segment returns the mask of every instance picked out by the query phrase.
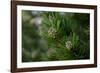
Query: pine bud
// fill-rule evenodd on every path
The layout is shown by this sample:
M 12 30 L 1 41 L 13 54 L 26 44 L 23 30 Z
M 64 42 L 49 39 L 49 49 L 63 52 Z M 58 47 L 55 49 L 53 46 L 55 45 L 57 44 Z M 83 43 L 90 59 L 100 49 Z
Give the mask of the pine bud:
M 56 38 L 56 35 L 57 31 L 53 28 L 51 27 L 48 31 L 48 35 L 53 38 Z
M 69 51 L 72 47 L 72 45 L 71 41 L 68 41 L 64 44 L 66 44 L 66 47 Z

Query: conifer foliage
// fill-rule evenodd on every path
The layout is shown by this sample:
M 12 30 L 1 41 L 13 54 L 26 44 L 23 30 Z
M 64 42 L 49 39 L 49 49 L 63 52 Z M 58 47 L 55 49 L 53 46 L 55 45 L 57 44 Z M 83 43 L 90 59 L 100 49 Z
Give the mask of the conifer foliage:
M 89 29 L 89 14 L 87 13 L 77 13 L 59 12 L 55 12 L 49 11 L 51 12 L 45 11 L 29 11 L 23 10 L 22 13 L 22 60 L 23 62 L 46 61 L 70 60 L 76 60 L 85 59 L 89 59 L 90 55 L 89 38 L 90 34 Z

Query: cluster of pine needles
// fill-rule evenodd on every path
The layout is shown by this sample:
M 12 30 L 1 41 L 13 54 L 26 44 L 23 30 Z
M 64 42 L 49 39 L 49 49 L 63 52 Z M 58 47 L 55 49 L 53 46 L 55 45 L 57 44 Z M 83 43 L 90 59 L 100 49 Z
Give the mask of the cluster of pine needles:
M 25 62 L 45 61 L 53 61 L 70 60 L 74 60 L 89 59 L 90 55 L 90 50 L 89 43 L 90 45 L 89 38 L 89 19 L 89 14 L 87 13 L 76 13 L 60 12 L 56 12 L 38 11 L 29 11 L 23 10 L 22 13 L 22 49 L 22 61 Z

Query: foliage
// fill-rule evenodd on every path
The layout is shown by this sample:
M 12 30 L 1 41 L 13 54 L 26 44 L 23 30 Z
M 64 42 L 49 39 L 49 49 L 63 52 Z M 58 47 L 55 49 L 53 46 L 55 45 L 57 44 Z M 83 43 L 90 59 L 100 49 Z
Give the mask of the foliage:
M 22 11 L 22 46 L 23 48 L 22 57 L 23 55 L 22 60 L 23 62 L 38 61 L 47 61 L 64 60 L 68 60 L 85 59 L 89 59 L 90 55 L 89 57 L 90 52 L 89 47 L 89 14 L 85 13 L 70 13 L 58 12 L 34 11 Z M 34 21 L 38 21 L 38 25 L 37 22 Z M 38 20 L 36 19 L 37 17 L 38 19 Z

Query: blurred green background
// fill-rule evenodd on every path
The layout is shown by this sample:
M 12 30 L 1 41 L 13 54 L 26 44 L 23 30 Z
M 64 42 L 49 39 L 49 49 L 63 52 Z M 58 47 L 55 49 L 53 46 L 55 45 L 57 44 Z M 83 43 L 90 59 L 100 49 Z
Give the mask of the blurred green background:
M 90 20 L 89 17 L 90 17 L 88 13 L 80 13 L 56 12 L 37 11 L 22 10 L 22 62 L 30 62 L 43 61 L 47 61 L 70 60 L 74 60 L 89 59 L 90 57 L 90 50 L 89 43 L 90 45 L 89 39 L 90 33 L 89 35 L 90 30 L 89 32 Z

